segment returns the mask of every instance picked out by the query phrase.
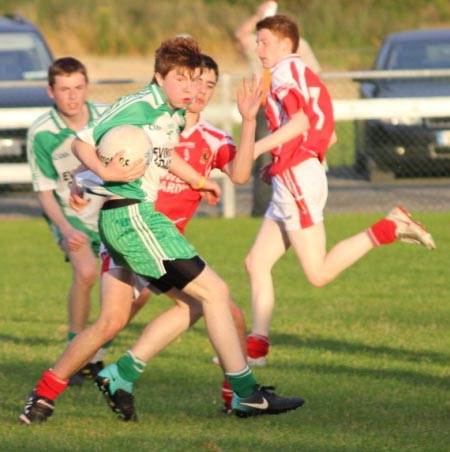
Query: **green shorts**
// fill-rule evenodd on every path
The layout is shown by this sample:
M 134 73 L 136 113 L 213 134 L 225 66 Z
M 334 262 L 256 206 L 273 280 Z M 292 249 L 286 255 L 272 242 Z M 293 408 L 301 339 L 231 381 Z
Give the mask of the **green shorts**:
M 186 239 L 166 216 L 154 210 L 154 203 L 125 200 L 106 201 L 101 211 L 99 222 L 100 235 L 111 256 L 116 264 L 126 266 L 136 273 L 158 279 L 166 273 L 163 262 L 168 260 L 181 259 L 189 259 L 197 255 L 196 250 Z M 131 205 L 116 207 L 127 203 Z

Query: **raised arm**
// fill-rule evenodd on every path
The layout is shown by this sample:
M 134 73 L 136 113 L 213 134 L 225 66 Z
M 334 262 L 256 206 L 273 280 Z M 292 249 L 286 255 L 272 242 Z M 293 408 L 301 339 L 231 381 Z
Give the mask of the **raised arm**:
M 263 94 L 262 84 L 254 75 L 250 85 L 244 77 L 243 81 L 242 88 L 238 90 L 237 97 L 238 108 L 242 118 L 241 136 L 240 141 L 236 155 L 232 162 L 224 169 L 232 182 L 238 184 L 245 184 L 249 179 L 252 171 L 256 128 L 256 116 L 258 112 Z
M 271 6 L 271 1 L 267 1 L 260 5 L 254 14 L 250 16 L 241 23 L 235 31 L 234 35 L 236 40 L 240 44 L 243 49 L 247 49 L 252 43 L 251 40 L 253 39 L 252 34 L 256 29 L 256 24 L 265 17 L 267 11 Z

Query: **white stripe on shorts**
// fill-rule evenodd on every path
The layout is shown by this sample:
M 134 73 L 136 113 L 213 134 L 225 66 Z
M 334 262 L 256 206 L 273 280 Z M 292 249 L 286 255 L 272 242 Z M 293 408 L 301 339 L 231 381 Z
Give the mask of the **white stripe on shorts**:
M 153 233 L 146 224 L 143 220 L 139 211 L 139 204 L 134 204 L 129 206 L 130 214 L 130 219 L 134 229 L 155 261 L 158 263 L 158 267 L 162 274 L 166 274 L 166 271 L 163 264 L 163 260 L 168 260 L 168 257 L 165 253 L 163 249 L 158 242 Z

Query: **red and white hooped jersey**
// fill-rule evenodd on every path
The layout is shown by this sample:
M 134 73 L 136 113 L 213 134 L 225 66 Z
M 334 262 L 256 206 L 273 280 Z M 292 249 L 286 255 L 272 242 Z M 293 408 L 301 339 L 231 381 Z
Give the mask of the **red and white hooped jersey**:
M 183 131 L 179 138 L 179 143 L 173 148 L 186 162 L 202 175 L 208 178 L 211 170 L 217 168 L 222 170 L 228 163 L 234 159 L 236 152 L 236 146 L 231 136 L 224 131 L 208 123 L 201 118 L 199 122 L 189 130 Z M 155 205 L 155 209 L 161 212 L 171 219 L 183 234 L 186 225 L 194 214 L 201 200 L 201 196 L 199 192 L 191 188 L 189 184 L 169 172 L 161 180 L 158 196 Z
M 286 169 L 312 157 L 323 161 L 334 129 L 334 120 L 332 102 L 328 90 L 316 74 L 303 63 L 299 55 L 293 54 L 281 60 L 271 71 L 271 84 L 265 109 L 270 132 L 274 132 L 289 121 L 292 115 L 302 110 L 308 117 L 310 124 L 310 130 L 271 150 L 274 164 L 271 169 L 271 175 L 280 174 Z

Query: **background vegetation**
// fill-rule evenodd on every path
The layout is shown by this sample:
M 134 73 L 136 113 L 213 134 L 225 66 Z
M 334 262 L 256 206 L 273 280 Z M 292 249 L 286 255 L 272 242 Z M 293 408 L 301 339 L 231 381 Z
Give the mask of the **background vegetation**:
M 292 253 L 288 253 L 274 269 L 277 302 L 272 331 L 272 349 L 269 366 L 254 370 L 262 384 L 275 384 L 281 394 L 304 396 L 306 405 L 294 413 L 243 420 L 220 414 L 221 371 L 210 363 L 214 353 L 206 337 L 203 320 L 176 341 L 149 364 L 135 390 L 139 423 L 126 424 L 117 420 L 93 385 L 87 383 L 81 388 L 70 388 L 58 399 L 54 416 L 44 425 L 20 426 L 17 418 L 30 391 L 44 369 L 52 365 L 64 347 L 67 315 L 65 301 L 70 275 L 43 219 L 7 220 L 0 222 L 0 247 L 2 254 L 0 317 L 0 450 L 7 452 L 115 451 L 156 452 L 448 452 L 450 441 L 450 368 L 450 352 L 448 286 L 448 250 L 450 213 L 416 214 L 433 233 L 438 247 L 432 253 L 419 246 L 396 244 L 377 249 L 327 287 L 316 289 L 307 284 Z M 242 261 L 261 222 L 250 218 L 226 219 L 196 218 L 188 229 L 188 235 L 199 251 L 229 284 L 234 297 L 249 318 L 248 285 Z M 106 360 L 112 363 L 130 346 L 149 319 L 172 304 L 162 295 L 153 299 L 114 343 Z M 326 217 L 329 245 L 370 225 L 378 216 L 342 214 Z
M 260 0 L 175 0 L 165 1 L 131 0 L 125 1 L 111 0 L 1 0 L 0 13 L 16 11 L 33 21 L 43 30 L 56 54 L 73 53 L 104 55 L 141 55 L 152 54 L 155 47 L 163 38 L 179 33 L 189 33 L 201 41 L 204 48 L 208 53 L 236 56 L 237 51 L 232 39 L 233 31 L 240 22 L 255 10 Z M 325 69 L 361 68 L 371 63 L 374 51 L 387 33 L 411 28 L 444 27 L 450 25 L 450 9 L 446 0 L 280 0 L 280 10 L 298 18 L 303 33 L 312 44 Z

